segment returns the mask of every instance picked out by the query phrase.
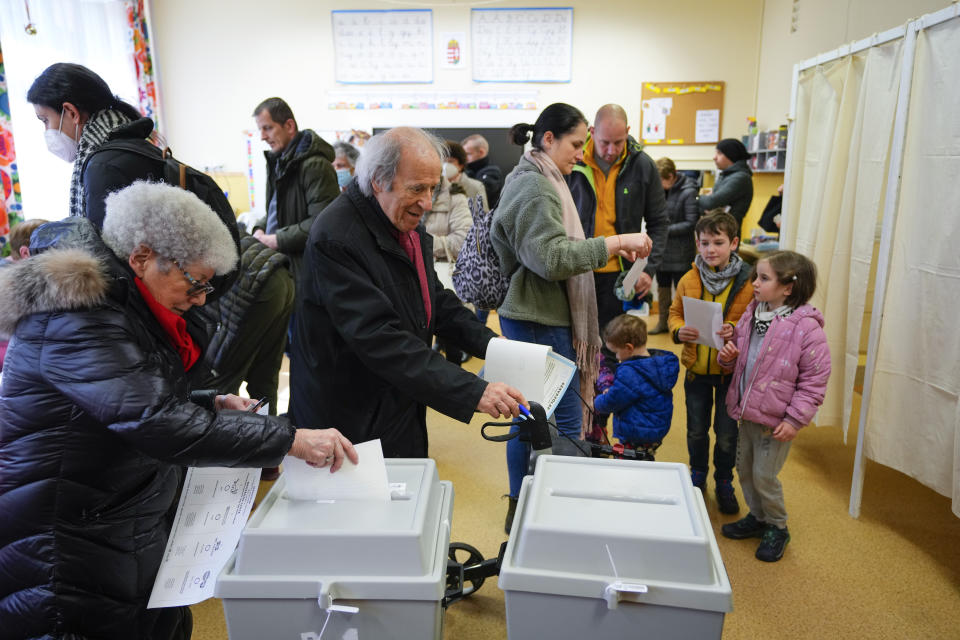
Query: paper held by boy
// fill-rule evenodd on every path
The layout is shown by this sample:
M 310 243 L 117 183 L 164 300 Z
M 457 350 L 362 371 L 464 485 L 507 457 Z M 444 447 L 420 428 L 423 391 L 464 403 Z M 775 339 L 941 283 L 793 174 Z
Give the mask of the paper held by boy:
M 686 326 L 694 328 L 699 332 L 699 336 L 694 342 L 719 350 L 723 348 L 723 339 L 718 335 L 723 323 L 723 309 L 720 303 L 702 300 L 684 295 L 683 304 L 684 322 Z
M 550 346 L 505 339 L 491 339 L 488 344 L 484 369 L 482 377 L 489 382 L 503 382 L 518 389 L 528 401 L 539 402 L 544 408 L 548 418 L 552 415 L 564 394 L 576 370 L 576 364 L 568 359 L 554 352 Z

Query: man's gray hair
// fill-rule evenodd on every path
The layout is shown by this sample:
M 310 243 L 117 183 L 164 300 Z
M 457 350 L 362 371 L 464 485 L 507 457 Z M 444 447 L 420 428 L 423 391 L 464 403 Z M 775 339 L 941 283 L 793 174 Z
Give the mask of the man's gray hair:
M 335 157 L 344 157 L 349 162 L 351 166 L 356 167 L 357 161 L 360 155 L 360 151 L 354 145 L 341 141 L 339 141 L 334 143 L 333 147 L 335 152 Z
M 102 239 L 119 258 L 125 259 L 140 246 L 145 245 L 167 260 L 175 260 L 182 266 L 199 263 L 214 270 L 219 276 L 233 270 L 238 258 L 235 243 L 228 229 L 215 212 L 192 192 L 162 183 L 138 181 L 125 188 L 109 195 L 105 202 L 106 209 L 102 232 Z
M 358 185 L 362 193 L 369 197 L 374 195 L 373 185 L 375 184 L 383 191 L 390 191 L 396 175 L 403 147 L 418 144 L 428 148 L 432 148 L 442 163 L 447 157 L 446 146 L 441 139 L 422 129 L 410 127 L 398 127 L 373 136 L 364 144 L 364 148 L 355 169 L 355 173 Z

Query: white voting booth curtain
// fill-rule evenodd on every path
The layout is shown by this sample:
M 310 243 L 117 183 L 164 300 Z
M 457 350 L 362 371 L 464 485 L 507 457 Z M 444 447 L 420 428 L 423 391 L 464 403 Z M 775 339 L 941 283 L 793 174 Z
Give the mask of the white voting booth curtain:
M 960 121 L 957 110 L 960 100 L 960 17 L 919 31 L 904 149 L 902 181 L 894 231 L 885 303 L 864 444 L 867 457 L 905 473 L 953 500 L 953 512 L 960 516 L 960 329 L 960 152 Z
M 875 240 L 878 234 L 899 80 L 902 39 L 808 69 L 800 74 L 795 112 L 793 163 L 789 179 L 785 227 L 782 231 L 783 246 L 808 256 L 816 263 L 819 273 L 817 291 L 811 303 L 824 313 L 826 333 L 834 366 L 824 402 L 815 420 L 818 425 L 842 425 L 845 435 L 851 412 L 865 301 Z

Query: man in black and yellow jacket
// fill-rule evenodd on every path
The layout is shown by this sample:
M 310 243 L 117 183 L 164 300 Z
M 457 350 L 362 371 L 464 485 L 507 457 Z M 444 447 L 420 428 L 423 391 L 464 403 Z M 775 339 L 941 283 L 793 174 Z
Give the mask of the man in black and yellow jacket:
M 619 105 L 607 104 L 598 111 L 584 150 L 583 159 L 566 178 L 583 226 L 585 236 L 589 238 L 641 231 L 642 223 L 646 221 L 646 232 L 652 240 L 653 247 L 643 274 L 638 281 L 637 290 L 642 298 L 649 290 L 665 250 L 669 223 L 664 192 L 655 163 L 636 140 L 629 136 L 626 113 Z M 599 327 L 603 327 L 614 317 L 623 312 L 621 301 L 613 294 L 617 278 L 622 270 L 631 266 L 613 255 L 607 264 L 594 272 L 597 297 Z M 613 364 L 612 354 L 606 354 Z

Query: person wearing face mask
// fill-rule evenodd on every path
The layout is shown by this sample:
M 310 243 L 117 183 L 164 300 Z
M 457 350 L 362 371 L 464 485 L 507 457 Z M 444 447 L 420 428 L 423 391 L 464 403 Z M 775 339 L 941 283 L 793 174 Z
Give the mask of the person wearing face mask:
M 337 181 L 340 188 L 341 192 L 345 190 L 347 185 L 354 174 L 356 163 L 360 154 L 359 149 L 348 143 L 339 141 L 333 144 L 335 155 L 333 163 L 332 163 L 337 175 Z
M 483 183 L 468 176 L 465 171 L 467 160 L 466 152 L 460 144 L 454 141 L 446 140 L 445 144 L 449 155 L 443 165 L 443 175 L 452 183 L 458 185 L 463 189 L 469 201 L 473 201 L 477 195 L 481 196 L 483 211 L 489 211 L 489 203 L 487 191 Z
M 491 224 L 490 237 L 504 273 L 512 274 L 505 300 L 497 310 L 505 338 L 550 346 L 557 353 L 577 363 L 578 370 L 554 413 L 558 432 L 564 436 L 554 440 L 553 453 L 577 455 L 579 448 L 575 441 L 582 438 L 584 428 L 590 424 L 589 408 L 592 404 L 601 344 L 593 271 L 609 263 L 610 257 L 621 256 L 631 260 L 650 255 L 652 243 L 646 233 L 613 234 L 587 237 L 565 179 L 583 157 L 587 136 L 586 118 L 570 104 L 558 103 L 548 106 L 533 125 L 521 123 L 511 128 L 511 141 L 523 147 L 532 134 L 532 147 L 507 177 Z M 506 444 L 510 492 L 505 531 L 510 531 L 520 486 L 528 467 L 529 445 L 514 438 Z M 581 410 L 577 391 L 585 404 Z
M 153 134 L 153 122 L 148 118 L 143 118 L 137 109 L 116 97 L 102 78 L 86 67 L 70 63 L 56 63 L 48 67 L 35 79 L 27 93 L 27 101 L 34 106 L 37 117 L 45 126 L 44 137 L 49 151 L 65 161 L 73 163 L 70 193 L 70 216 L 87 217 L 99 230 L 103 223 L 106 196 L 140 179 L 159 179 L 157 164 L 146 157 L 123 151 L 105 151 L 96 155 L 85 165 L 85 160 L 109 139 L 136 139 L 148 144 L 145 139 Z

